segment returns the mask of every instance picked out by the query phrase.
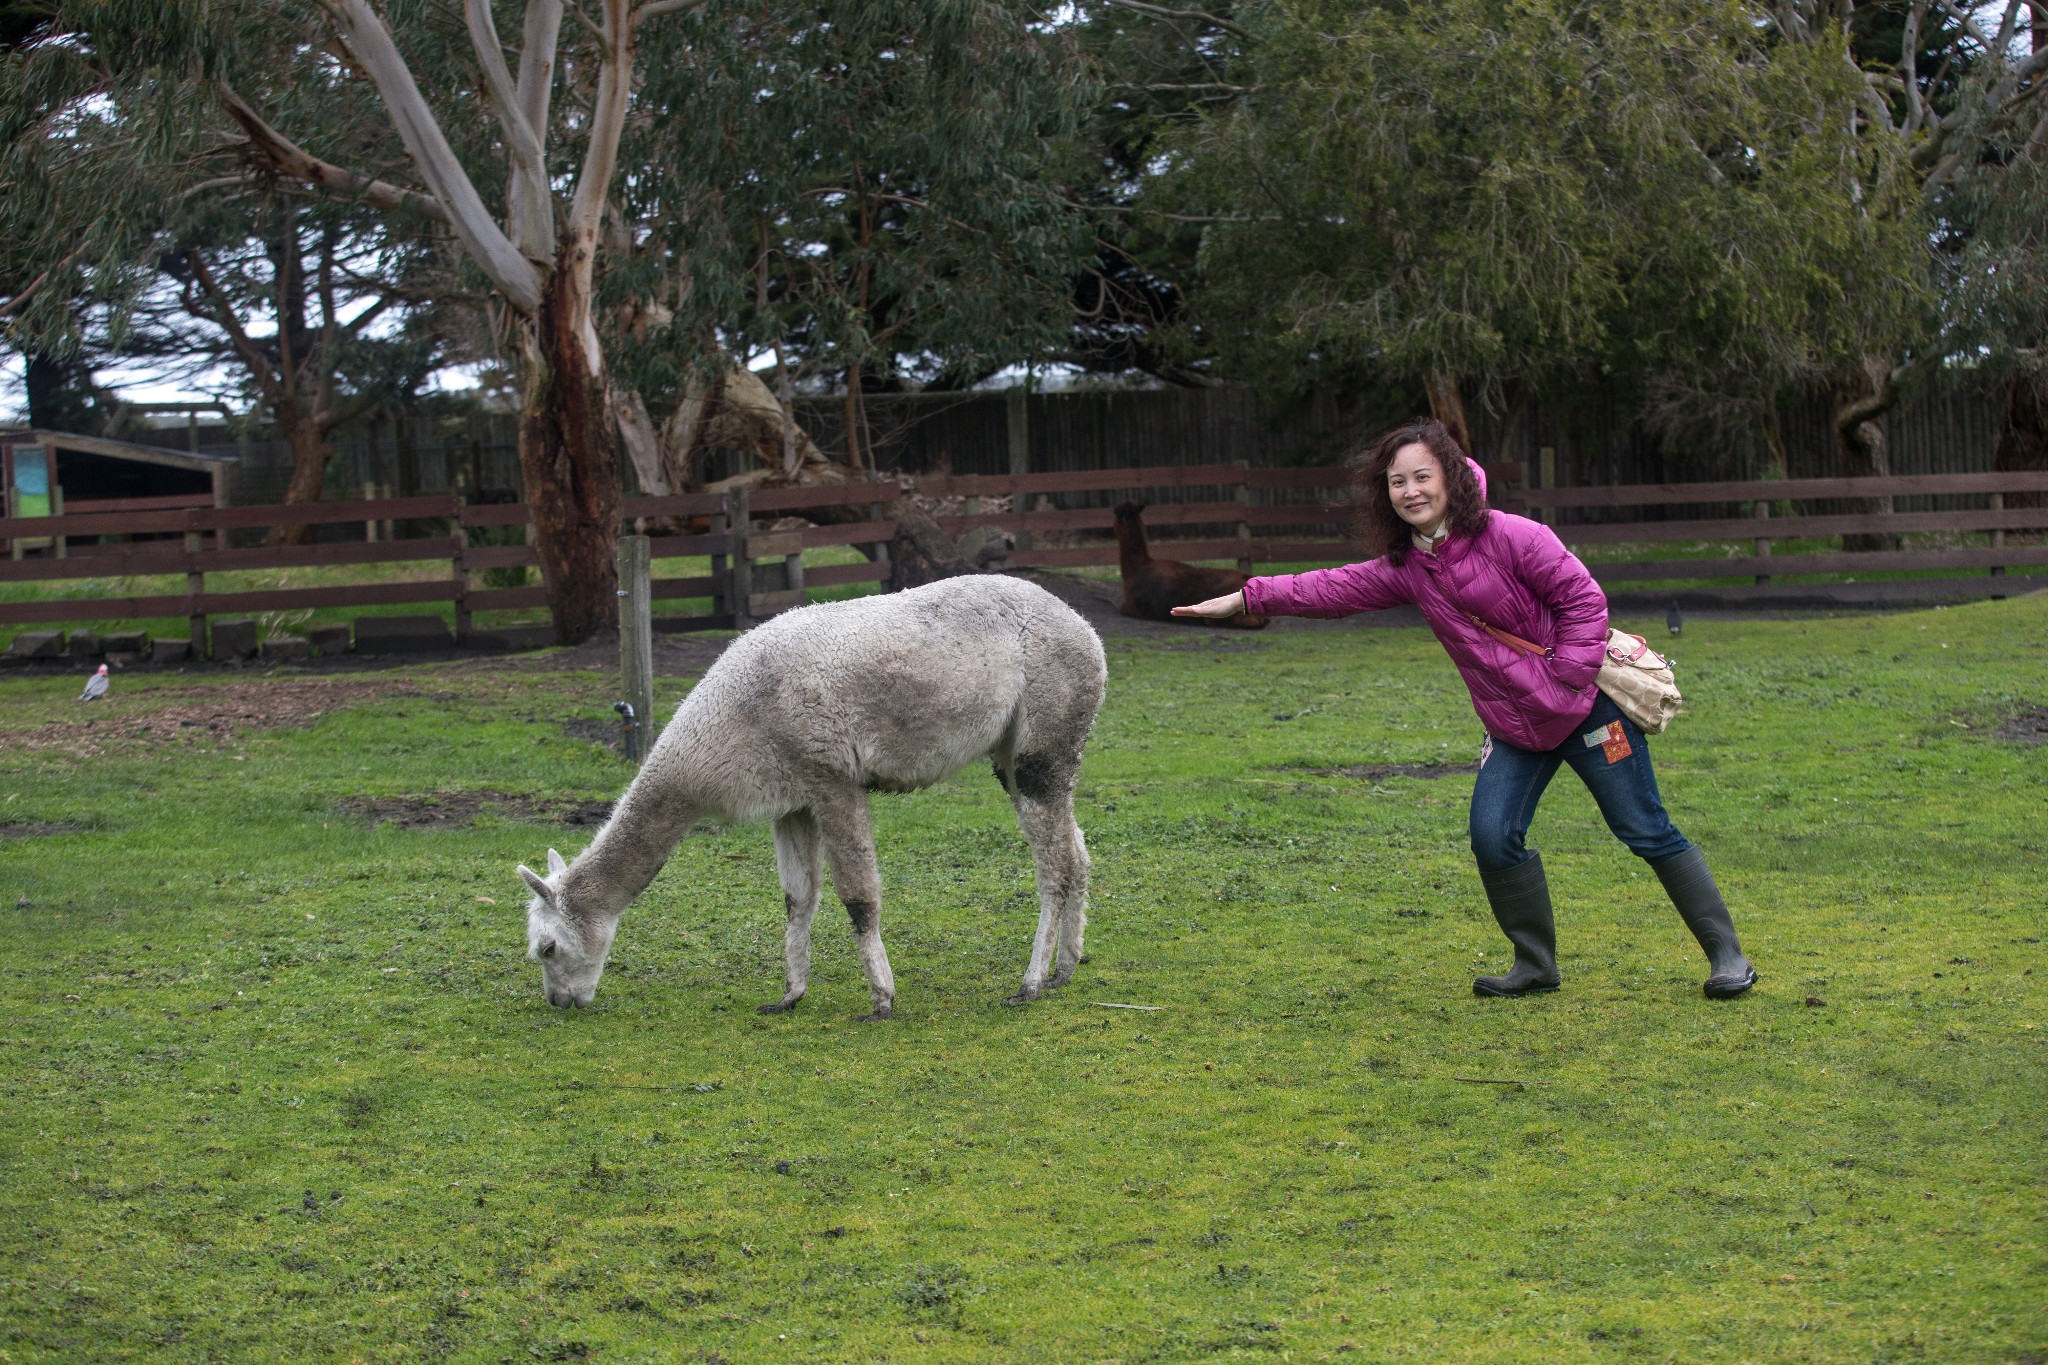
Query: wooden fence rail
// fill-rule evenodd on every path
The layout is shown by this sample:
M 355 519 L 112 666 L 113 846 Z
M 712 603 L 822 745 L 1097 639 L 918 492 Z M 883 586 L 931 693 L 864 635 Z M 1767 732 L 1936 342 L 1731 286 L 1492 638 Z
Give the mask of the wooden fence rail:
M 525 504 L 464 504 L 452 494 L 261 508 L 192 506 L 173 498 L 75 505 L 60 516 L 0 519 L 0 542 L 20 557 L 0 559 L 0 583 L 80 581 L 183 574 L 186 591 L 0 602 L 0 626 L 184 616 L 202 650 L 209 616 L 338 607 L 453 603 L 458 640 L 468 637 L 474 613 L 545 606 L 545 588 L 481 586 L 473 574 L 540 565 L 531 543 L 488 543 L 532 522 Z M 1489 470 L 1495 504 L 1547 518 L 1553 509 L 1750 505 L 1753 515 L 1568 525 L 1557 530 L 1572 545 L 1745 541 L 1751 554 L 1595 561 L 1590 568 L 1604 585 L 1695 579 L 1748 581 L 1714 592 L 1737 597 L 1815 596 L 1868 601 L 2003 594 L 2006 569 L 2048 566 L 2048 545 L 2005 545 L 2005 532 L 2048 529 L 2048 508 L 2003 506 L 2006 495 L 2048 494 L 2048 473 L 2007 473 L 1526 489 L 1516 465 Z M 1145 519 L 1162 556 L 1254 564 L 1348 561 L 1361 555 L 1345 470 L 1210 465 L 925 478 L 901 485 L 930 498 L 959 500 L 936 517 L 948 534 L 990 525 L 1017 537 L 1012 563 L 1025 567 L 1102 567 L 1118 562 L 1109 506 L 1054 506 L 1054 499 L 1118 494 L 1208 498 L 1150 505 Z M 813 588 L 887 579 L 892 483 L 624 499 L 622 529 L 646 527 L 653 559 L 707 556 L 709 573 L 652 581 L 655 601 L 710 599 L 711 612 L 656 620 L 664 630 L 740 626 L 804 603 Z M 446 563 L 447 576 L 397 582 L 209 592 L 207 574 L 330 566 Z M 1774 542 L 1858 534 L 1990 532 L 1987 547 L 1772 554 Z M 1941 512 L 1772 514 L 1790 502 L 1911 496 L 1969 497 L 1984 506 Z M 332 524 L 360 524 L 365 539 L 302 545 L 235 546 L 234 535 Z M 1918 574 L 1922 578 L 1792 586 L 1772 579 L 1792 575 Z M 864 547 L 864 563 L 806 567 L 804 551 L 835 546 Z M 827 509 L 850 520 L 777 519 Z M 984 499 L 1009 499 L 1007 508 L 983 508 Z

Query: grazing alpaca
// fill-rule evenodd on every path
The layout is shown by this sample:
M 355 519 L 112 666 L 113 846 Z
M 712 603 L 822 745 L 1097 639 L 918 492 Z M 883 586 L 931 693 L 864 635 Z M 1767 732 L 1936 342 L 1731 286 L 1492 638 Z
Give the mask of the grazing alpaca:
M 678 709 L 593 843 L 571 864 L 550 849 L 548 876 L 517 869 L 536 894 L 528 910 L 529 955 L 541 961 L 546 997 L 557 1007 L 591 1003 L 622 910 L 651 882 L 693 820 L 772 820 L 778 872 L 786 903 L 786 991 L 764 1014 L 791 1009 L 806 993 L 812 918 L 821 894 L 821 854 L 850 916 L 876 1019 L 891 1017 L 895 985 L 880 934 L 880 890 L 867 793 L 923 789 L 981 758 L 991 758 L 1034 854 L 1040 905 L 1036 937 L 1017 1002 L 1068 982 L 1082 956 L 1089 858 L 1073 813 L 1073 794 L 1086 741 L 1105 691 L 1106 665 L 1099 638 L 1081 618 L 1051 594 L 1023 580 L 989 576 L 948 579 L 899 593 L 813 606 L 781 615 L 733 642 Z
M 1151 557 L 1141 517 L 1145 505 L 1127 500 L 1113 509 L 1124 593 L 1120 611 L 1127 616 L 1163 621 L 1196 623 L 1255 630 L 1267 626 L 1268 618 L 1244 613 L 1222 619 L 1173 617 L 1172 607 L 1190 605 L 1243 589 L 1247 576 L 1234 570 L 1208 569 Z

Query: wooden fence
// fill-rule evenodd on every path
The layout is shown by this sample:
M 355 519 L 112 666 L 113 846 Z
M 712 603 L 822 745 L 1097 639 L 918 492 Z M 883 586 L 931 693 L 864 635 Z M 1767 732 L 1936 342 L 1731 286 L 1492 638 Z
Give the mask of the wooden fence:
M 0 541 L 50 545 L 20 559 L 0 559 L 0 583 L 183 574 L 184 592 L 0 602 L 0 626 L 185 616 L 197 646 L 213 615 L 452 602 L 458 640 L 467 639 L 475 613 L 545 606 L 544 587 L 480 587 L 472 576 L 494 569 L 536 566 L 531 544 L 488 544 L 490 529 L 531 525 L 524 504 L 465 504 L 447 494 L 400 499 L 265 507 L 74 507 L 61 517 L 0 519 Z M 1747 504 L 1753 515 L 1561 526 L 1571 545 L 1743 542 L 1751 553 L 1658 559 L 1653 552 L 1590 563 L 1597 580 L 1611 589 L 1658 581 L 1715 580 L 1714 600 L 1803 598 L 1848 603 L 2005 595 L 2007 569 L 2048 566 L 2048 544 L 2006 544 L 2006 533 L 2048 528 L 2048 507 L 2005 508 L 2007 494 L 2048 494 L 2048 473 L 2012 473 L 1525 489 L 1516 466 L 1490 470 L 1496 505 L 1546 518 L 1557 509 Z M 1118 562 L 1109 506 L 1056 506 L 1055 499 L 1100 503 L 1113 494 L 1154 497 L 1145 519 L 1161 557 L 1232 561 L 1248 573 L 1257 565 L 1341 562 L 1359 556 L 1343 470 L 1255 468 L 1234 464 L 920 479 L 914 490 L 942 502 L 937 521 L 949 534 L 992 525 L 1017 537 L 1010 561 L 1020 567 L 1098 567 Z M 818 586 L 886 580 L 895 525 L 883 513 L 894 486 L 875 484 L 625 499 L 621 516 L 691 529 L 651 537 L 654 559 L 708 556 L 708 573 L 653 582 L 654 600 L 710 599 L 711 612 L 656 621 L 665 630 L 740 626 L 802 604 Z M 447 575 L 409 581 L 210 592 L 205 576 L 232 571 L 395 563 L 447 565 Z M 1989 533 L 1983 547 L 1772 554 L 1774 541 L 1873 533 Z M 1931 496 L 1978 499 L 1980 508 L 1936 512 L 1773 514 L 1796 501 Z M 320 526 L 362 525 L 364 539 L 296 546 L 236 546 L 233 539 L 287 525 Z M 828 546 L 866 547 L 863 563 L 805 567 L 803 551 Z M 1863 575 L 1871 573 L 1920 575 L 1855 583 L 1783 584 L 1785 575 Z M 791 530 L 762 524 L 828 510 Z

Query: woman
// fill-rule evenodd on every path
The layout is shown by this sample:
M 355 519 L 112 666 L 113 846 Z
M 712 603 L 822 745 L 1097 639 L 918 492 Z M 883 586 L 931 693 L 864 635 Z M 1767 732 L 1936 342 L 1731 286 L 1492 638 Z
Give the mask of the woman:
M 1589 573 L 1547 526 L 1486 508 L 1483 476 L 1440 423 L 1422 419 L 1389 432 L 1373 446 L 1362 481 L 1367 525 L 1385 552 L 1369 562 L 1289 576 L 1251 578 L 1242 591 L 1176 610 L 1176 614 L 1221 617 L 1243 612 L 1332 618 L 1403 603 L 1415 604 L 1460 670 L 1486 732 L 1470 810 L 1470 841 L 1494 916 L 1515 950 L 1514 966 L 1504 975 L 1478 977 L 1473 988 L 1479 995 L 1520 996 L 1559 988 L 1552 909 L 1541 858 L 1523 842 L 1538 801 L 1560 765 L 1569 764 L 1591 791 L 1611 831 L 1652 868 L 1709 959 L 1708 997 L 1739 996 L 1757 981 L 1701 852 L 1672 825 L 1660 801 L 1645 736 L 1595 684 L 1609 631 L 1606 598 Z M 1498 641 L 1487 628 L 1552 648 L 1549 655 L 1529 654 Z

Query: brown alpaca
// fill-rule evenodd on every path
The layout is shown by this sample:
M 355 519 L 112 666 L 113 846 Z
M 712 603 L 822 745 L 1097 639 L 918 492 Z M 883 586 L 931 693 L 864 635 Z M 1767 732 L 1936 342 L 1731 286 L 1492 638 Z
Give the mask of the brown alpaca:
M 1151 557 L 1142 521 L 1143 504 L 1127 501 L 1114 508 L 1123 589 L 1122 614 L 1138 618 L 1248 629 L 1264 628 L 1269 618 L 1242 612 L 1229 618 L 1211 619 L 1172 616 L 1172 608 L 1196 603 L 1243 589 L 1247 576 L 1234 570 L 1210 569 Z

